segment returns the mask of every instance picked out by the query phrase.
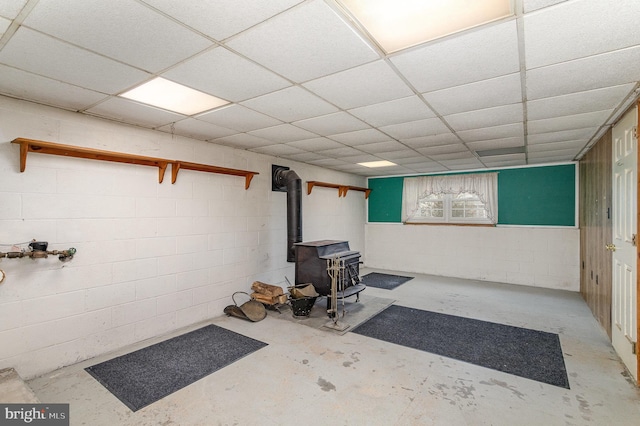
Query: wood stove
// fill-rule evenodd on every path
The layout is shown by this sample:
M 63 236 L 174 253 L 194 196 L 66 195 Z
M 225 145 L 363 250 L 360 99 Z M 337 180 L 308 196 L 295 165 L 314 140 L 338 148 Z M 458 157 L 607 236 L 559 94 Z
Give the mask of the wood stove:
M 343 298 L 357 295 L 367 287 L 360 281 L 359 274 L 360 252 L 350 250 L 348 242 L 336 240 L 322 240 L 318 241 L 295 243 L 295 284 L 312 283 L 320 295 L 327 296 L 331 294 L 331 278 L 327 270 L 331 259 L 339 259 L 344 266 L 338 277 L 338 289 L 337 298 Z

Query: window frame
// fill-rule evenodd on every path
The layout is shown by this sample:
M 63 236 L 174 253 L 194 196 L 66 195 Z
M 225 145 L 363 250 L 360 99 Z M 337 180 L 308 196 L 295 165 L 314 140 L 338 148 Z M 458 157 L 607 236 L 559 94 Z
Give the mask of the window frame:
M 413 224 L 449 224 L 482 225 L 494 225 L 492 221 L 486 216 L 486 208 L 482 208 L 485 212 L 485 217 L 454 217 L 453 214 L 454 209 L 453 205 L 457 194 L 448 193 L 438 194 L 437 193 L 438 198 L 433 201 L 443 201 L 443 217 L 434 217 L 420 216 L 409 219 L 404 223 Z M 480 201 L 484 205 L 478 196 L 476 195 L 474 201 Z M 469 192 L 463 192 L 466 194 L 473 194 Z M 429 194 L 431 196 L 436 194 Z M 420 199 L 417 201 L 420 203 Z
M 471 173 L 444 175 L 430 175 L 405 178 L 403 182 L 402 211 L 402 222 L 406 224 L 472 225 L 479 226 L 496 226 L 498 219 L 498 209 L 497 172 L 485 172 L 483 173 Z M 453 217 L 453 204 L 457 195 L 466 193 L 475 196 L 477 201 L 481 202 L 485 212 L 483 217 Z M 443 211 L 443 217 L 434 217 L 424 216 L 420 214 L 421 209 L 420 205 L 426 197 L 434 197 L 434 201 L 442 201 Z

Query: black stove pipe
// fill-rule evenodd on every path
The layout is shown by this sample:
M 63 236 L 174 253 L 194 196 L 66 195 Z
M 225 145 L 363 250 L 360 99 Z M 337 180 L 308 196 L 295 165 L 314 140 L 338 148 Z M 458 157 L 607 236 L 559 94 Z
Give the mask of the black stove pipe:
M 287 262 L 295 262 L 295 249 L 294 244 L 302 241 L 302 227 L 301 204 L 301 198 L 302 188 L 301 179 L 294 170 L 280 169 L 276 169 L 273 175 L 273 179 L 276 184 L 281 187 L 286 186 L 287 198 Z

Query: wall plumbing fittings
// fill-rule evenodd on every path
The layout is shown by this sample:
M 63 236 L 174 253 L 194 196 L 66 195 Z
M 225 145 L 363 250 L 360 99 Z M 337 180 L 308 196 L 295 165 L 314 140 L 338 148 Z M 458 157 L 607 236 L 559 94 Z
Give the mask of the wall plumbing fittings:
M 28 257 L 33 259 L 40 258 L 46 258 L 50 255 L 58 255 L 58 259 L 61 261 L 67 261 L 72 259 L 76 252 L 76 248 L 70 248 L 67 250 L 60 250 L 44 251 L 40 250 L 28 251 L 23 251 L 5 252 L 7 253 L 0 252 L 0 258 L 19 258 Z

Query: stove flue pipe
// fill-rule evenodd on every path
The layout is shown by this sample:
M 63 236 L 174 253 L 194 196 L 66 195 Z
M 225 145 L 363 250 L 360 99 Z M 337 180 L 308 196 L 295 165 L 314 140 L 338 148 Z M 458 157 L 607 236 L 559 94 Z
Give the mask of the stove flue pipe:
M 294 244 L 298 242 L 302 242 L 302 225 L 301 208 L 302 188 L 301 179 L 295 171 L 284 168 L 277 168 L 273 173 L 273 181 L 279 187 L 286 187 L 287 197 L 287 262 L 295 262 L 295 249 Z

